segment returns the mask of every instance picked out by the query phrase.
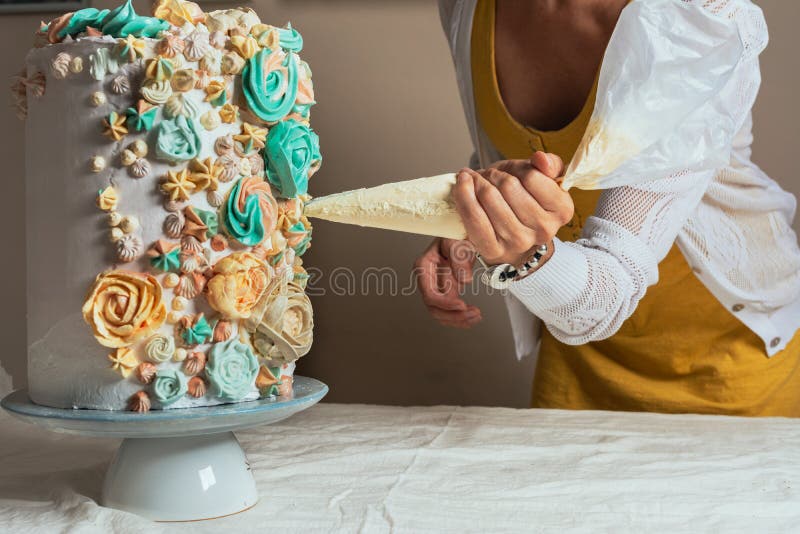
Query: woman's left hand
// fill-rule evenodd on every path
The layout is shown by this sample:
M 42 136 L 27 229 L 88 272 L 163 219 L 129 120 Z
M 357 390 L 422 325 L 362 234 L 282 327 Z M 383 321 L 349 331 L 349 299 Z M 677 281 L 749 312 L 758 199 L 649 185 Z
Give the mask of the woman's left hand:
M 556 155 L 537 152 L 528 160 L 509 160 L 497 162 L 488 169 L 476 171 L 464 169 L 458 173 L 456 185 L 453 190 L 453 199 L 467 231 L 468 238 L 488 264 L 507 263 L 517 267 L 528 260 L 538 246 L 546 243 L 552 252 L 552 241 L 558 230 L 573 218 L 574 206 L 570 195 L 560 187 L 557 179 L 564 173 L 563 161 Z

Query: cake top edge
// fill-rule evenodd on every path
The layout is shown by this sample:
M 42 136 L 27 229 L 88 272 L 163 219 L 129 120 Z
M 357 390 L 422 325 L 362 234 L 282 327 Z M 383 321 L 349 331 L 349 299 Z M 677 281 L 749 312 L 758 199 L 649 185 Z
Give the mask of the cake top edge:
M 152 16 L 137 15 L 130 0 L 126 2 L 114 9 L 87 8 L 62 14 L 48 22 L 42 22 L 35 35 L 34 48 L 40 48 L 52 45 L 82 41 L 113 43 L 123 40 L 127 42 L 158 40 L 169 34 L 185 37 L 194 33 L 204 35 L 211 41 L 237 36 L 254 38 L 261 47 L 270 46 L 273 41 L 279 41 L 282 47 L 296 53 L 301 51 L 303 44 L 302 36 L 288 23 L 282 28 L 263 23 L 252 8 L 240 7 L 204 12 L 196 3 L 186 0 L 160 0 L 154 5 Z

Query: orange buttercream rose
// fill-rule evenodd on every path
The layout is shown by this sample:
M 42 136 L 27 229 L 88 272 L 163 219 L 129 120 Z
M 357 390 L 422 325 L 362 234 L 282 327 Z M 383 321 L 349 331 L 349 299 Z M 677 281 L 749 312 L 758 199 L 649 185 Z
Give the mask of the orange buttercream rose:
M 210 306 L 229 319 L 245 319 L 249 317 L 253 308 L 264 294 L 273 275 L 268 265 L 252 254 L 247 252 L 240 252 L 229 255 L 218 262 L 213 266 L 213 275 L 207 284 L 207 299 Z
M 107 347 L 117 348 L 130 346 L 137 341 L 152 334 L 163 324 L 166 314 L 166 308 L 162 301 L 162 289 L 157 280 L 151 275 L 118 270 L 114 270 L 99 275 L 90 290 L 82 309 L 84 319 L 92 328 L 95 336 L 99 343 Z

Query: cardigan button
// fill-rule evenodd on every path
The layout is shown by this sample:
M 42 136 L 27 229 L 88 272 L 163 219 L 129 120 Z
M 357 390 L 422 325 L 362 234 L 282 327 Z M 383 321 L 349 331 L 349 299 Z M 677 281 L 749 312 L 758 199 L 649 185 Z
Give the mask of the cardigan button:
M 778 346 L 781 340 L 780 337 L 776 337 L 771 340 L 770 345 L 771 348 L 774 348 Z
M 739 303 L 736 304 L 732 306 L 732 311 L 734 312 L 738 312 L 744 309 L 744 305 Z

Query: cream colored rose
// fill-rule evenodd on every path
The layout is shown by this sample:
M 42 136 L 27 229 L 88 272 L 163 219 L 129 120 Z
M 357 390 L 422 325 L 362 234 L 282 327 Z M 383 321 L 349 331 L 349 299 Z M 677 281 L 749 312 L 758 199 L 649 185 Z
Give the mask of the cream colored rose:
M 263 296 L 272 278 L 271 268 L 261 260 L 252 254 L 246 252 L 232 253 L 215 264 L 213 270 L 213 275 L 207 284 L 207 298 L 209 305 L 228 319 L 247 319 L 256 305 Z
M 117 270 L 99 274 L 88 294 L 82 310 L 85 321 L 92 327 L 95 336 L 99 343 L 107 347 L 117 348 L 130 346 L 137 341 L 152 334 L 163 324 L 166 314 L 166 309 L 162 301 L 162 288 L 154 277 L 147 274 Z
M 245 322 L 245 327 L 252 335 L 252 344 L 261 356 L 274 362 L 287 363 L 296 360 L 310 351 L 313 339 L 313 311 L 309 298 L 300 286 L 281 277 L 274 280 L 264 296 L 254 308 L 250 317 Z

